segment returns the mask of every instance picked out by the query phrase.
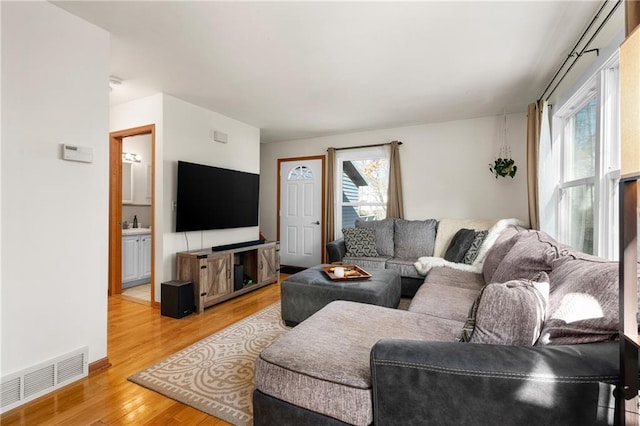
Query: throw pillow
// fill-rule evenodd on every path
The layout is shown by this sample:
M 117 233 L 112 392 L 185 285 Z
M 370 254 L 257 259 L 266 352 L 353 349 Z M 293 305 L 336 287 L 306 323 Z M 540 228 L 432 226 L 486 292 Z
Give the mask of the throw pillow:
M 529 277 L 538 272 L 543 271 L 549 273 L 552 271 L 551 262 L 559 256 L 563 248 L 562 246 L 544 232 L 535 230 L 526 230 L 519 233 L 519 237 L 515 243 L 505 255 L 496 268 L 489 282 L 505 282 L 510 280 Z
M 343 228 L 343 232 L 346 249 L 346 257 L 376 257 L 378 254 L 375 248 L 375 230 L 368 228 Z
M 464 324 L 462 330 L 458 334 L 456 340 L 459 342 L 470 342 L 473 333 L 475 329 L 477 312 L 478 306 L 482 297 L 483 293 L 487 286 L 485 285 L 480 291 L 469 311 L 467 319 Z
M 492 283 L 485 286 L 471 308 L 468 319 L 458 336 L 458 341 L 476 343 L 514 345 L 534 345 L 540 336 L 544 322 L 549 295 L 549 278 L 545 272 L 541 272 L 532 280 L 514 280 L 504 283 Z
M 575 344 L 608 341 L 617 337 L 619 328 L 619 263 L 578 253 L 560 257 L 552 262 L 552 271 L 549 275 L 552 285 L 547 317 L 538 344 L 550 345 Z
M 479 253 L 480 248 L 486 237 L 488 233 L 488 230 L 481 231 L 475 232 L 474 240 L 464 256 L 462 263 L 467 264 L 473 264 Z
M 355 225 L 356 228 L 370 228 L 375 230 L 376 250 L 379 256 L 387 256 L 394 257 L 394 225 L 395 219 L 391 218 L 387 219 L 368 221 L 357 219 Z
M 444 259 L 455 263 L 461 263 L 466 253 L 469 249 L 475 238 L 475 230 L 462 228 L 456 233 L 452 239 L 450 244 L 445 253 Z
M 438 222 L 434 219 L 424 220 L 412 220 L 396 219 L 394 226 L 394 237 L 395 257 L 403 259 L 414 259 L 425 256 L 432 256 L 434 251 L 435 241 Z

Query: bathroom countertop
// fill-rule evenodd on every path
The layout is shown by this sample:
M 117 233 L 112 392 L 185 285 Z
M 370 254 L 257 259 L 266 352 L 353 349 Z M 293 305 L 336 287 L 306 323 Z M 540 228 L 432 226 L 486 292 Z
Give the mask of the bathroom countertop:
M 148 234 L 152 233 L 150 228 L 130 228 L 128 229 L 124 229 L 122 230 L 122 234 L 123 236 L 132 235 L 137 235 Z

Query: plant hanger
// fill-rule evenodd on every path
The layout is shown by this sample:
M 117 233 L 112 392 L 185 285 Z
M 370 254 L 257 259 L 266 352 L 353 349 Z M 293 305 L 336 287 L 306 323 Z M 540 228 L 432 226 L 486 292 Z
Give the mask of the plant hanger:
M 489 164 L 489 169 L 496 179 L 499 177 L 505 177 L 509 176 L 512 178 L 516 175 L 517 169 L 515 162 L 511 157 L 511 150 L 507 138 L 507 122 L 506 111 L 504 112 L 503 135 L 503 140 L 499 150 L 497 158 L 494 160 L 493 164 Z

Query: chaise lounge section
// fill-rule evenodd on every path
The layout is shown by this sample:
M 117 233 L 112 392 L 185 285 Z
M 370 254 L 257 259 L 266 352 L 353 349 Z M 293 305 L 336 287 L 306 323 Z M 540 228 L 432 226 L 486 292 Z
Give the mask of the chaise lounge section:
M 615 398 L 613 394 L 619 375 L 617 334 L 618 328 L 618 264 L 582 253 L 560 244 L 542 232 L 510 225 L 500 236 L 487 254 L 480 272 L 463 271 L 448 267 L 431 267 L 406 311 L 346 301 L 334 301 L 304 321 L 260 354 L 256 364 L 256 390 L 254 394 L 254 425 L 283 424 L 369 425 L 456 424 L 613 424 Z

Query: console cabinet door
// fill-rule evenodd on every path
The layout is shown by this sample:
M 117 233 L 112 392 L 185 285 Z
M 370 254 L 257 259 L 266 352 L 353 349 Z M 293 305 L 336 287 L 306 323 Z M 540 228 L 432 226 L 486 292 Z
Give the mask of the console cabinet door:
M 231 278 L 231 273 L 232 255 L 224 255 L 220 256 L 214 256 L 202 259 L 201 272 L 201 280 L 200 285 L 202 306 L 207 307 L 220 296 L 230 294 L 233 290 Z
M 279 254 L 276 245 L 271 245 L 273 246 L 262 247 L 258 249 L 258 279 L 257 283 L 260 284 L 272 282 L 276 282 L 278 280 L 279 268 Z

